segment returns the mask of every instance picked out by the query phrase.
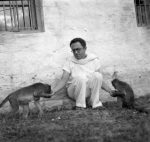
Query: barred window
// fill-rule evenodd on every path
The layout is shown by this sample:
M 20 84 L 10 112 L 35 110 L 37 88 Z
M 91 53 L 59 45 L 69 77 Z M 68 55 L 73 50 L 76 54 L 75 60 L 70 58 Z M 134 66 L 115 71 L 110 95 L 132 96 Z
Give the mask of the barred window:
M 137 23 L 138 26 L 149 26 L 150 24 L 150 0 L 134 0 L 135 6 L 136 15 Z
M 43 31 L 44 29 L 42 10 L 41 8 L 42 8 L 41 4 L 42 4 L 41 0 L 0 0 L 0 31 L 10 31 L 15 32 L 27 30 L 39 30 Z

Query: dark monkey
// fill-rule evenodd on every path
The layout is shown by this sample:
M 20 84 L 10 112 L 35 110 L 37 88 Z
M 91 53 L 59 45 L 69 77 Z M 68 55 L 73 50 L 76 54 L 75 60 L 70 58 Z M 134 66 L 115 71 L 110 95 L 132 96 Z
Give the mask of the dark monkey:
M 112 84 L 117 91 L 112 94 L 113 97 L 117 97 L 117 101 L 119 102 L 119 100 L 122 104 L 122 107 L 125 108 L 134 109 L 140 112 L 150 113 L 150 108 L 149 104 L 139 105 L 140 104 L 135 104 L 134 97 L 134 93 L 131 87 L 128 83 L 121 81 L 118 79 L 114 79 L 112 82 Z
M 114 79 L 113 81 L 112 79 L 112 84 L 115 89 L 117 90 L 115 94 L 115 91 L 113 95 L 111 96 L 116 97 L 118 98 L 116 99 L 120 99 L 122 102 L 122 107 L 127 108 L 134 108 L 134 93 L 132 89 L 128 83 L 121 81 L 118 79 Z
M 39 83 L 35 83 L 35 84 L 25 87 L 22 88 L 16 91 L 11 93 L 4 99 L 0 105 L 1 108 L 8 100 L 10 104 L 12 109 L 12 114 L 14 114 L 18 112 L 19 111 L 19 107 L 20 105 L 23 109 L 23 117 L 26 118 L 28 117 L 29 111 L 29 102 L 34 101 L 34 103 L 36 107 L 36 109 L 37 107 L 39 111 L 39 115 L 40 117 L 43 113 L 43 111 L 39 102 L 40 98 L 41 97 L 48 98 L 52 97 L 49 95 L 52 93 L 51 90 L 51 86 L 47 84 Z

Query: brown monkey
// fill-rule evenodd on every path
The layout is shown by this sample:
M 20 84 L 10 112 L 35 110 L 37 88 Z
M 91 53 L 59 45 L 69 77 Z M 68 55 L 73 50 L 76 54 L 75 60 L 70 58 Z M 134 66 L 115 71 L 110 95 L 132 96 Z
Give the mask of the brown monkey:
M 120 99 L 122 102 L 122 107 L 129 108 L 134 108 L 134 93 L 132 89 L 128 83 L 121 81 L 118 79 L 113 79 L 112 82 L 113 87 L 117 90 L 117 91 L 112 94 L 113 97 L 117 97 L 118 101 Z
M 23 109 L 23 117 L 26 118 L 28 117 L 29 111 L 29 102 L 34 101 L 35 106 L 38 108 L 39 112 L 39 116 L 41 116 L 43 113 L 42 109 L 39 102 L 40 98 L 40 97 L 49 98 L 52 96 L 49 94 L 53 93 L 51 91 L 51 86 L 47 84 L 39 83 L 35 83 L 35 84 L 22 88 L 14 92 L 13 92 L 6 97 L 2 102 L 0 105 L 1 108 L 8 100 L 10 104 L 12 109 L 12 114 L 14 114 L 18 112 L 19 111 L 19 107 L 20 105 Z
M 118 79 L 114 79 L 112 82 L 112 84 L 117 91 L 112 94 L 113 97 L 117 97 L 117 101 L 121 101 L 123 109 L 124 108 L 134 109 L 140 112 L 150 113 L 150 105 L 148 104 L 141 105 L 137 104 L 135 104 L 134 99 L 134 93 L 131 87 L 128 83 L 121 81 Z
M 120 107 L 130 108 L 134 109 L 140 112 L 150 113 L 150 108 L 149 104 L 140 105 L 140 104 L 135 103 L 134 99 L 135 95 L 134 97 L 134 92 L 130 85 L 127 83 L 119 80 L 118 77 L 118 73 L 119 72 L 115 71 L 112 77 L 113 78 L 112 83 L 113 87 L 117 90 L 110 96 L 115 97 L 117 97 L 117 102 L 122 106 Z

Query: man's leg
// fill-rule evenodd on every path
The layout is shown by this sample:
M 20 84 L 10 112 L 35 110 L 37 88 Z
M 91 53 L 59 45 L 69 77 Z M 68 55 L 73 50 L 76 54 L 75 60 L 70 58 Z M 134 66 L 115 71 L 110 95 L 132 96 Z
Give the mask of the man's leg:
M 80 77 L 76 77 L 73 81 L 72 84 L 70 84 L 67 90 L 68 92 L 69 97 L 75 100 L 76 101 L 76 105 L 77 107 L 81 107 L 86 108 L 86 82 L 88 81 L 84 78 Z
M 97 108 L 95 107 L 103 106 L 99 98 L 100 94 L 100 90 L 102 85 L 102 81 L 103 79 L 102 74 L 101 74 L 97 72 L 95 73 L 93 73 L 89 79 L 88 82 L 88 86 L 91 90 L 90 102 L 92 106 L 92 108 Z

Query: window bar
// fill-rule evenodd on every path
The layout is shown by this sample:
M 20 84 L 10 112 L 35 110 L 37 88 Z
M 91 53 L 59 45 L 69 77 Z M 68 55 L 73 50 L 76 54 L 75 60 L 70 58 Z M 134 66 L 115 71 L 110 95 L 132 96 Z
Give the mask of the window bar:
M 30 27 L 32 29 L 33 24 L 31 16 L 32 16 L 31 9 L 31 5 L 30 0 L 27 0 L 28 4 L 29 17 Z
M 144 24 L 143 23 L 142 18 L 143 20 L 142 15 L 142 9 L 141 0 L 139 0 L 139 6 L 138 4 L 139 10 L 139 22 L 140 26 Z
M 137 23 L 137 25 L 139 25 L 138 12 L 137 0 L 134 0 L 135 7 L 135 11 Z
M 7 23 L 6 18 L 6 14 L 5 11 L 6 13 L 5 8 L 5 4 L 3 0 L 3 6 L 4 16 L 5 26 L 6 32 L 7 30 Z
M 144 0 L 142 0 L 142 13 L 143 23 L 142 21 L 143 25 L 147 25 L 146 13 L 145 4 Z
M 13 25 L 13 17 L 12 10 L 12 6 L 10 0 L 9 1 L 10 11 L 11 23 L 11 24 L 12 31 L 14 26 Z
M 36 11 L 36 7 L 35 0 L 33 0 L 33 4 L 34 8 L 33 7 L 34 13 L 33 17 L 35 18 L 35 24 L 34 27 L 35 25 L 34 29 L 37 29 L 37 18 L 36 14 L 37 16 Z
M 145 20 L 147 26 L 148 22 L 148 20 L 147 22 L 148 18 L 147 11 L 146 2 L 147 1 L 143 0 L 144 1 L 144 5 L 145 11 L 144 10 L 145 14 Z
M 147 8 L 148 20 L 149 23 L 148 23 L 150 26 L 150 2 L 147 2 Z
M 17 23 L 16 20 L 17 22 L 16 17 L 16 12 L 14 4 L 14 1 L 12 1 L 13 11 L 14 24 L 15 29 L 13 30 L 16 30 L 17 24 Z
M 147 24 L 150 24 L 150 1 L 147 5 L 147 8 L 148 20 L 149 23 Z
M 141 8 L 140 4 L 140 0 L 136 0 L 137 15 L 138 25 L 139 26 L 141 26 L 141 15 L 140 6 Z
M 146 2 L 147 1 L 143 0 L 144 4 L 144 14 L 145 22 L 146 26 L 148 22 L 147 19 L 148 19 L 147 16 L 147 11 L 145 10 L 147 10 L 146 6 Z
M 20 24 L 19 19 L 18 7 L 17 0 L 16 2 L 16 10 L 17 16 L 17 20 L 18 24 L 17 22 L 18 26 L 18 31 L 19 29 L 19 22 Z
M 137 22 L 138 27 L 139 25 L 139 10 L 137 0 L 134 0 L 135 6 L 136 16 Z
M 143 3 L 140 4 L 141 6 L 140 5 L 141 9 L 141 16 L 142 22 L 141 22 L 143 26 L 144 22 L 144 8 L 143 10 L 144 6 L 143 8 Z
M 21 0 L 22 5 L 22 9 L 23 17 L 24 28 L 24 30 L 26 26 L 25 21 L 25 16 L 24 9 L 24 5 L 23 0 Z

